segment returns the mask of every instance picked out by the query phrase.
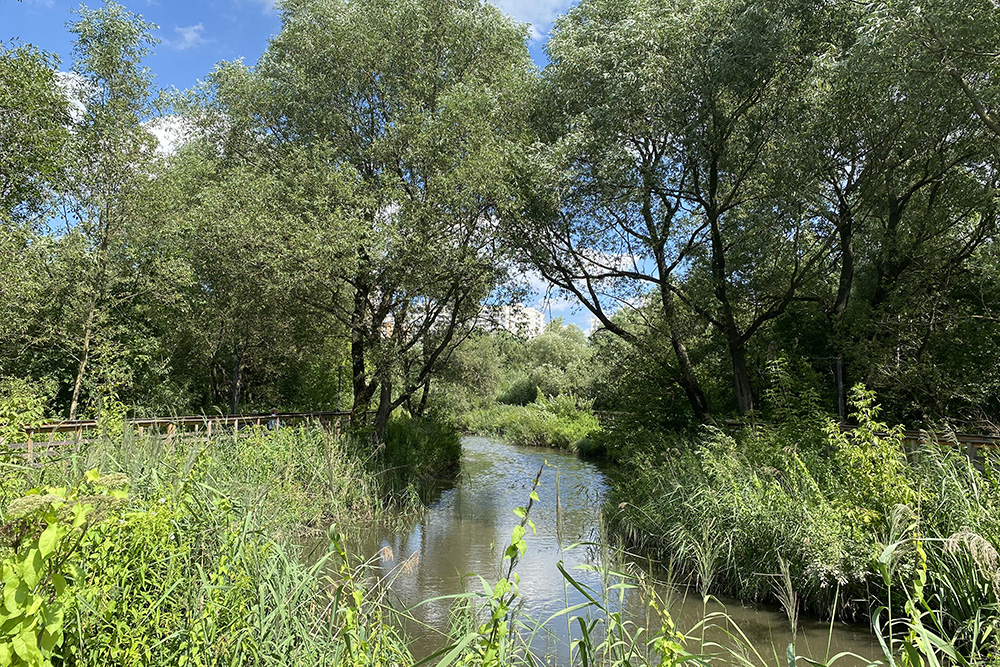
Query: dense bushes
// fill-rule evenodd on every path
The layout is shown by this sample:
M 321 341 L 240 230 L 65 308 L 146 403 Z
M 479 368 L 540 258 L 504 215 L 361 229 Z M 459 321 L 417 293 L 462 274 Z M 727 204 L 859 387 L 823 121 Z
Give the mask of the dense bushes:
M 939 610 L 945 627 L 956 633 L 956 645 L 970 644 L 973 621 L 984 613 L 995 619 L 1000 587 L 984 583 L 1000 581 L 996 556 L 1000 531 L 1000 478 L 989 461 L 981 471 L 960 452 L 932 443 L 905 454 L 899 431 L 879 422 L 873 395 L 856 388 L 852 404 L 859 427 L 843 434 L 836 421 L 815 419 L 811 409 L 784 414 L 785 421 L 775 426 L 748 426 L 733 435 L 711 428 L 690 439 L 645 432 L 606 435 L 617 462 L 609 502 L 611 527 L 619 536 L 675 565 L 706 591 L 723 592 L 745 599 L 778 601 L 775 589 L 784 562 L 801 607 L 814 614 L 864 618 L 894 601 L 892 612 L 902 613 L 917 565 L 915 544 L 920 543 L 928 561 L 928 600 Z
M 379 466 L 392 481 L 392 486 L 397 489 L 410 484 L 427 485 L 452 475 L 457 471 L 461 454 L 461 445 L 459 435 L 454 428 L 442 422 L 431 419 L 418 420 L 411 417 L 401 417 L 391 420 L 386 429 L 383 448 L 380 452 Z
M 527 405 L 499 405 L 470 412 L 459 422 L 461 426 L 470 432 L 498 435 L 516 445 L 552 447 L 577 451 L 582 443 L 585 450 L 589 444 L 587 438 L 598 431 L 600 426 L 590 407 L 590 402 L 580 400 L 569 394 L 547 398 L 540 396 Z

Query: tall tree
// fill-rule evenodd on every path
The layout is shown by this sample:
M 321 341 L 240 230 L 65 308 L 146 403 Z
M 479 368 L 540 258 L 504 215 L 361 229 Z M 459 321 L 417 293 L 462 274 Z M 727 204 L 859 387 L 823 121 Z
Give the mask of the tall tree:
M 70 420 L 77 415 L 90 361 L 103 342 L 101 331 L 113 311 L 132 300 L 141 289 L 137 286 L 135 268 L 127 254 L 132 250 L 127 239 L 137 222 L 135 214 L 139 190 L 149 173 L 148 164 L 153 154 L 154 139 L 142 124 L 151 112 L 150 95 L 152 76 L 141 63 L 155 41 L 150 32 L 156 27 L 112 1 L 96 11 L 82 6 L 71 29 L 76 36 L 73 69 L 68 83 L 81 109 L 72 124 L 72 144 L 70 148 L 71 179 L 61 203 L 66 229 L 62 252 L 74 255 L 67 270 L 75 272 L 75 293 L 72 298 L 73 321 L 79 326 L 76 362 L 68 413 Z
M 576 295 L 612 332 L 630 336 L 610 318 L 606 308 L 635 301 L 645 290 L 656 291 L 677 363 L 676 376 L 698 418 L 705 422 L 711 415 L 677 322 L 677 300 L 701 316 L 725 339 L 731 363 L 733 387 L 740 413 L 749 413 L 755 404 L 745 348 L 762 326 L 785 311 L 803 285 L 823 270 L 828 239 L 808 204 L 816 177 L 788 161 L 808 99 L 809 72 L 822 44 L 823 7 L 809 1 L 683 3 L 654 0 L 624 2 L 584 1 L 559 22 L 549 48 L 553 63 L 546 71 L 549 118 L 558 125 L 541 162 L 555 196 L 551 214 L 531 217 L 531 236 L 518 229 L 537 267 L 558 286 Z M 706 278 L 707 291 L 686 276 L 699 269 Z
M 499 187 L 516 151 L 521 92 L 530 70 L 523 30 L 489 4 L 478 0 L 361 0 L 291 0 L 282 5 L 283 28 L 253 71 L 232 63 L 216 70 L 208 117 L 214 112 L 229 155 L 285 180 L 286 196 L 281 204 L 284 223 L 275 255 L 289 267 L 290 290 L 310 306 L 327 313 L 349 331 L 354 413 L 359 420 L 377 400 L 376 432 L 383 429 L 390 413 L 426 387 L 432 372 L 471 329 L 483 299 L 488 296 L 503 267 L 492 234 L 494 212 L 509 196 Z

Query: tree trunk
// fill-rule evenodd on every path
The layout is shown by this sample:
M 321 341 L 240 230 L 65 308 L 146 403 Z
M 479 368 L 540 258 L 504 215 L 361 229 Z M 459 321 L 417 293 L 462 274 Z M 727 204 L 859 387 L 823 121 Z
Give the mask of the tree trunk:
M 709 219 L 711 236 L 711 254 L 712 278 L 714 293 L 722 311 L 720 324 L 727 341 L 733 372 L 733 385 L 740 414 L 745 417 L 754 410 L 753 392 L 746 363 L 745 340 L 739 329 L 728 294 L 728 279 L 726 273 L 725 245 L 722 238 L 718 211 L 712 208 L 707 208 L 706 213 Z M 716 174 L 713 166 L 713 191 Z
M 233 356 L 231 378 L 231 414 L 236 414 L 238 410 L 239 400 L 241 360 L 240 353 L 240 345 L 236 342 L 233 349 Z
M 380 383 L 380 394 L 374 427 L 374 437 L 377 442 L 382 442 L 389 419 L 394 408 L 392 398 L 392 384 L 391 380 L 387 378 L 383 378 Z
M 669 332 L 672 347 L 677 360 L 679 372 L 678 382 L 684 391 L 695 416 L 698 421 L 703 424 L 712 423 L 713 419 L 706 397 L 697 378 L 685 344 L 676 324 L 676 318 L 674 298 L 665 280 L 661 278 L 660 285 L 660 295 L 665 319 Z
M 96 300 L 92 298 L 90 304 L 87 320 L 85 325 L 83 346 L 79 365 L 75 380 L 68 417 L 69 420 L 74 420 L 77 412 L 82 385 L 89 354 L 89 348 L 91 343 L 96 306 Z
M 852 214 L 846 204 L 841 204 L 839 212 L 839 223 L 837 227 L 839 238 L 841 260 L 838 290 L 833 309 L 834 320 L 839 320 L 848 306 L 850 299 L 855 267 L 855 258 L 853 246 L 853 235 L 854 227 Z
M 741 340 L 730 341 L 729 348 L 732 364 L 734 384 L 738 407 L 741 416 L 746 416 L 752 413 L 754 409 L 754 398 L 746 361 L 745 349 Z
M 420 401 L 416 409 L 413 413 L 414 416 L 421 419 L 425 414 L 431 380 L 430 375 L 428 375 L 423 384 L 423 389 Z
M 351 413 L 351 424 L 358 427 L 363 424 L 375 388 L 374 384 L 367 381 L 366 364 L 365 357 L 367 328 L 365 322 L 365 309 L 367 292 L 359 288 L 355 291 L 354 304 L 351 319 L 351 344 L 350 351 L 352 371 L 352 383 L 353 395 Z

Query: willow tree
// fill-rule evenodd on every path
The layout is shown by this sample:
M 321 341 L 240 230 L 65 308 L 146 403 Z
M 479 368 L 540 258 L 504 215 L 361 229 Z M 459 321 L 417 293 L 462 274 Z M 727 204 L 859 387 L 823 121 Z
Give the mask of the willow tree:
M 826 85 L 817 93 L 813 153 L 821 171 L 823 215 L 835 229 L 838 239 L 830 295 L 822 299 L 836 354 L 853 361 L 853 381 L 863 380 L 889 396 L 902 393 L 906 402 L 935 406 L 930 411 L 940 413 L 948 395 L 974 395 L 953 367 L 965 340 L 996 337 L 985 330 L 970 336 L 969 313 L 990 311 L 982 268 L 990 264 L 979 256 L 996 238 L 998 226 L 998 144 L 989 125 L 990 111 L 969 99 L 971 92 L 980 103 L 994 106 L 996 62 L 987 53 L 996 46 L 995 20 L 981 3 L 959 4 L 937 0 L 920 5 L 874 2 L 856 6 L 838 47 L 824 57 L 821 76 Z M 909 419 L 922 417 L 909 411 L 899 416 Z M 971 356 L 962 365 L 976 365 Z M 962 87 L 974 82 L 976 91 Z
M 377 397 L 376 431 L 383 429 L 391 411 L 428 386 L 432 372 L 469 331 L 503 269 L 492 233 L 498 208 L 510 198 L 501 186 L 519 142 L 521 92 L 532 68 L 525 45 L 526 32 L 489 3 L 476 0 L 290 0 L 281 5 L 283 27 L 254 69 L 231 63 L 217 69 L 208 110 L 228 157 L 285 180 L 285 191 L 277 212 L 282 222 L 274 240 L 275 260 L 287 267 L 288 289 L 303 301 L 348 329 L 352 372 L 353 410 L 359 419 Z
M 655 294 L 676 360 L 676 377 L 699 420 L 711 416 L 676 315 L 681 305 L 701 317 L 724 339 L 732 371 L 732 385 L 741 414 L 755 407 L 746 347 L 763 325 L 781 315 L 804 285 L 823 271 L 830 235 L 810 205 L 816 185 L 815 174 L 791 160 L 809 98 L 810 71 L 822 47 L 826 12 L 821 3 L 802 1 L 689 3 L 666 0 L 584 0 L 558 22 L 548 50 L 553 64 L 545 70 L 543 122 L 552 129 L 540 152 L 538 172 L 551 194 L 516 232 L 544 276 L 574 295 L 612 331 L 630 338 L 608 315 L 616 307 L 632 307 L 644 294 Z
M 112 1 L 100 9 L 81 8 L 71 30 L 76 36 L 73 68 L 67 83 L 78 108 L 73 120 L 68 158 L 70 179 L 59 202 L 66 227 L 60 250 L 67 271 L 73 272 L 73 294 L 67 297 L 67 321 L 78 326 L 73 349 L 76 359 L 68 418 L 75 418 L 95 350 L 102 350 L 110 368 L 117 355 L 110 338 L 103 335 L 113 311 L 132 300 L 141 289 L 137 285 L 137 257 L 131 257 L 130 233 L 137 223 L 138 194 L 149 174 L 146 166 L 153 154 L 154 139 L 142 124 L 151 112 L 152 74 L 141 64 L 155 41 L 150 32 L 156 27 Z

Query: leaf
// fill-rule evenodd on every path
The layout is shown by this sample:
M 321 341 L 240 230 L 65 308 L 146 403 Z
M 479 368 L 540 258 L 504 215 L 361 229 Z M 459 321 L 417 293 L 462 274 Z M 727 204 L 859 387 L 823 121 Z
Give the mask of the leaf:
M 12 639 L 12 646 L 15 653 L 26 662 L 30 665 L 42 662 L 43 657 L 37 643 L 37 638 L 33 630 L 24 629 Z
M 19 567 L 21 578 L 25 584 L 30 589 L 34 588 L 39 582 L 44 565 L 40 553 L 38 549 L 30 549 L 21 562 Z
M 50 523 L 41 534 L 38 540 L 38 549 L 42 559 L 46 559 L 54 552 L 58 542 L 58 523 Z

